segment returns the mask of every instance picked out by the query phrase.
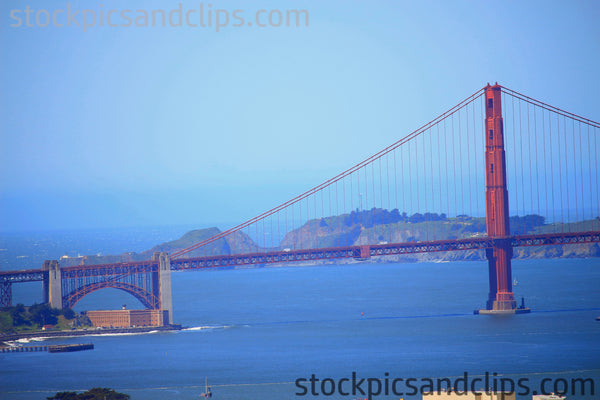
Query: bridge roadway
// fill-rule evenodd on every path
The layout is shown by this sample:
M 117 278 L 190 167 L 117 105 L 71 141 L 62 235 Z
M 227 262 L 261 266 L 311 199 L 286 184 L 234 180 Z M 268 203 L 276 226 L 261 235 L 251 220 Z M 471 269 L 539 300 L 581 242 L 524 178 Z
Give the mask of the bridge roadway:
M 234 255 L 222 255 L 187 258 L 177 258 L 171 260 L 171 270 L 175 271 L 222 267 L 232 267 L 249 265 L 324 260 L 347 258 L 364 259 L 376 256 L 411 254 L 431 252 L 476 250 L 493 248 L 496 243 L 510 241 L 511 247 L 576 244 L 587 243 L 600 243 L 600 231 L 540 234 L 521 235 L 496 238 L 490 238 L 486 236 L 462 239 L 383 244 L 280 251 L 263 252 Z M 61 268 L 63 278 L 77 278 L 89 276 L 101 276 L 125 274 L 135 272 L 144 272 L 158 265 L 158 261 L 147 260 L 136 262 L 126 262 L 110 264 L 84 265 L 65 267 Z M 48 272 L 41 269 L 31 269 L 27 270 L 4 271 L 0 272 L 0 283 L 14 283 L 38 281 L 43 281 L 44 277 Z

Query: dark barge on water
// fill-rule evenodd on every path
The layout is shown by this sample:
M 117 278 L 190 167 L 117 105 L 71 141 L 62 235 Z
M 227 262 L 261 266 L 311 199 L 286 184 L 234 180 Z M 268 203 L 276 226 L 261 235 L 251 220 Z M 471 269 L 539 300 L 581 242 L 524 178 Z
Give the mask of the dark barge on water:
M 48 352 L 52 353 L 71 352 L 77 351 L 90 350 L 94 349 L 94 345 L 91 343 L 87 343 L 83 344 L 78 344 L 56 345 L 48 345 Z
M 0 353 L 12 353 L 33 352 L 46 351 L 50 353 L 58 353 L 80 351 L 86 350 L 90 350 L 94 349 L 94 345 L 91 343 L 87 343 L 85 344 L 78 344 L 56 345 L 47 345 L 25 346 L 3 347 L 0 348 Z

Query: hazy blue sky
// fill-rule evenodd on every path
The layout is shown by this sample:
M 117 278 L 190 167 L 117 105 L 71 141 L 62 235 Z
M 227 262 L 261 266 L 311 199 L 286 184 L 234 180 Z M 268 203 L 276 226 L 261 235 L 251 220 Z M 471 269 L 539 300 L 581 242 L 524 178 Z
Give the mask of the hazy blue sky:
M 1 32 L 0 119 L 0 229 L 6 231 L 38 229 L 178 224 L 192 224 L 201 227 L 218 223 L 222 226 L 249 218 L 317 184 L 392 143 L 482 87 L 495 81 L 541 100 L 598 121 L 600 117 L 600 1 L 279 1 L 211 1 L 212 9 L 241 10 L 245 20 L 252 21 L 257 10 L 306 9 L 309 15 L 309 27 L 287 27 L 227 26 L 216 32 L 215 27 L 99 27 L 43 27 L 45 16 L 65 7 L 94 10 L 97 14 L 114 9 L 117 23 L 126 23 L 117 13 L 125 9 L 177 9 L 178 1 L 6 1 L 0 3 Z M 49 11 L 30 15 L 32 27 L 26 26 L 24 8 Z M 201 1 L 183 2 L 183 10 L 198 9 Z M 57 14 L 59 23 L 66 24 L 65 14 Z

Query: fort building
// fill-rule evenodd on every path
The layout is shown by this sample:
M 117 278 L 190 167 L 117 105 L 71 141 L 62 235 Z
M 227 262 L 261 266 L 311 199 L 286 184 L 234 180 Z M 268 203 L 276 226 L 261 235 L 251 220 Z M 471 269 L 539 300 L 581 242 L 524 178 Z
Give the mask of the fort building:
M 156 310 L 152 309 L 134 310 L 123 309 L 121 310 L 103 310 L 87 311 L 87 315 L 94 327 L 113 328 L 126 328 L 133 327 L 156 326 L 163 326 L 169 324 L 169 316 L 167 310 Z

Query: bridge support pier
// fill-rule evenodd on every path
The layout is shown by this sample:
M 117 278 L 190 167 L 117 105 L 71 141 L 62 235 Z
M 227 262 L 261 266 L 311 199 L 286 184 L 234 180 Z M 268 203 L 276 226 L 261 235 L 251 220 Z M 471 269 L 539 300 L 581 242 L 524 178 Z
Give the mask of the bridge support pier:
M 160 303 L 160 309 L 167 312 L 168 316 L 168 324 L 173 324 L 173 309 L 172 302 L 171 279 L 170 259 L 167 253 L 164 252 L 160 253 L 156 252 L 153 256 L 153 260 L 159 260 L 159 269 L 155 288 L 158 292 L 155 294 L 159 295 Z
M 0 308 L 4 307 L 8 307 L 12 306 L 12 283 L 7 281 L 8 282 L 0 282 Z
M 486 310 L 501 311 L 513 310 L 517 309 L 512 288 L 511 265 L 512 249 L 510 245 L 503 244 L 498 247 L 486 250 L 486 255 L 488 259 L 488 263 L 490 286 L 490 290 L 486 306 Z
M 475 310 L 475 314 L 506 314 L 525 313 L 531 311 L 526 308 L 517 308 L 512 289 L 512 283 L 511 260 L 513 253 L 509 238 L 510 234 L 508 196 L 506 180 L 506 168 L 503 131 L 503 124 L 501 98 L 501 86 L 497 85 L 485 87 L 485 106 L 486 110 L 485 133 L 486 201 L 486 228 L 488 237 L 495 238 L 493 248 L 485 250 L 488 261 L 489 279 L 490 290 L 485 310 Z
M 59 263 L 55 260 L 46 260 L 43 265 L 42 270 L 48 274 L 44 274 L 43 286 L 44 294 L 44 302 L 49 304 L 51 307 L 61 309 L 63 308 L 62 295 L 62 276 Z

